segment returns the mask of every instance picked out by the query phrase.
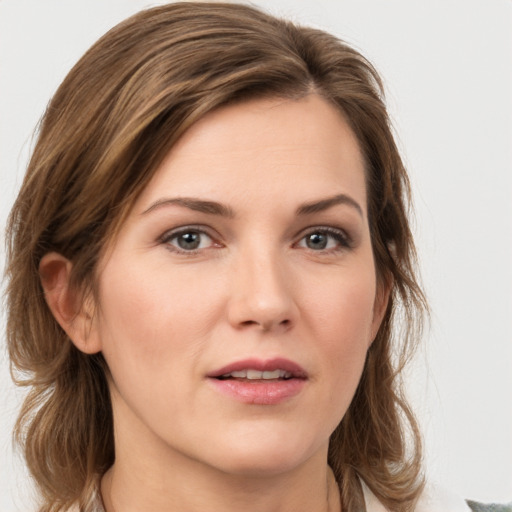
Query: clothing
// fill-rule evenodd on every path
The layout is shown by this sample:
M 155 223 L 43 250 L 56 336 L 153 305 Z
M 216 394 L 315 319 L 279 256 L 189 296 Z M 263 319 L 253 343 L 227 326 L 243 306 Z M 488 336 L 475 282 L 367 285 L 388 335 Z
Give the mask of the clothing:
M 505 504 L 484 504 L 469 500 L 467 502 L 473 512 L 512 512 L 512 502 Z
M 415 512 L 512 512 L 512 502 L 508 504 L 485 504 L 469 500 L 465 500 L 441 487 L 437 485 L 427 484 L 415 508 Z M 387 512 L 384 507 L 371 492 L 363 482 L 362 483 L 366 506 L 366 512 Z
M 427 485 L 419 500 L 414 512 L 512 512 L 512 503 L 505 505 L 490 504 L 488 505 L 471 501 L 467 501 L 453 494 L 438 486 Z M 366 508 L 366 512 L 387 512 L 385 508 L 378 500 L 366 485 L 362 481 L 362 485 Z M 99 492 L 93 497 L 87 507 L 80 511 L 78 507 L 71 508 L 69 512 L 105 512 Z

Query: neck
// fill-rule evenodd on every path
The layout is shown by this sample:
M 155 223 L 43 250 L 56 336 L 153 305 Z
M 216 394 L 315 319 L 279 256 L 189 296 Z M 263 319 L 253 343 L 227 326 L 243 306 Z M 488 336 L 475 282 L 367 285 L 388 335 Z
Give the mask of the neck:
M 115 463 L 102 479 L 101 492 L 106 512 L 133 512 L 144 510 L 155 512 L 210 512 L 262 512 L 340 512 L 339 490 L 333 474 L 327 464 L 328 441 L 318 447 L 310 456 L 294 457 L 295 462 L 286 463 L 288 455 L 284 455 L 280 465 L 278 453 L 268 453 L 268 461 L 261 457 L 255 466 L 237 462 L 235 457 L 228 457 L 235 465 L 226 467 L 212 463 L 212 457 L 197 457 L 194 450 L 181 451 L 150 431 L 124 404 L 123 400 L 114 400 L 115 448 Z
M 263 510 L 270 512 L 341 512 L 339 490 L 333 475 L 324 458 L 320 465 L 316 460 L 307 461 L 304 466 L 283 473 L 263 476 L 227 474 L 211 468 L 198 467 L 199 463 L 192 461 L 176 463 L 164 467 L 155 465 L 151 466 L 141 459 L 128 461 L 121 456 L 116 458 L 116 462 L 102 479 L 101 490 L 106 512 L 150 510 L 154 512 L 202 512 L 206 509 L 210 512 L 254 512 Z

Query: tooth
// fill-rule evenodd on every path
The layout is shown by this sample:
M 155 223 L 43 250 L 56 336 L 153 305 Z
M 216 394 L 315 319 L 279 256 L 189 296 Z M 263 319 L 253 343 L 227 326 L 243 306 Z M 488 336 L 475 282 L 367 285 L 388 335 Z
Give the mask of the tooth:
M 262 378 L 263 372 L 256 370 L 249 369 L 248 371 L 247 369 L 247 379 L 255 380 L 260 379 Z
M 261 371 L 253 369 L 243 370 L 235 371 L 222 375 L 222 378 L 236 378 L 254 380 L 259 380 L 263 379 L 268 380 L 284 379 L 288 379 L 292 377 L 292 373 L 281 369 L 277 369 L 272 371 Z

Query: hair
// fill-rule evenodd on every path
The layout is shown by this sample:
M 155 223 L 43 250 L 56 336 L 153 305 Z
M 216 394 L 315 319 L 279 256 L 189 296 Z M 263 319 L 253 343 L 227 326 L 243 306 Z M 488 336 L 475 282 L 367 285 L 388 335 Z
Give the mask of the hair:
M 117 25 L 92 46 L 68 74 L 49 104 L 39 126 L 38 138 L 20 191 L 9 218 L 7 230 L 7 338 L 12 374 L 17 384 L 30 387 L 14 432 L 42 498 L 41 512 L 58 512 L 77 502 L 84 510 L 98 479 L 115 461 L 113 422 L 107 379 L 108 369 L 101 354 L 87 355 L 78 350 L 56 321 L 46 304 L 38 270 L 42 256 L 54 250 L 72 261 L 71 286 L 85 296 L 96 293 L 95 272 L 104 247 L 110 243 L 137 198 L 177 139 L 202 116 L 224 105 L 266 97 L 298 99 L 312 93 L 319 94 L 342 113 L 356 135 L 365 161 L 369 220 L 378 284 L 392 288 L 384 319 L 367 357 L 360 382 L 350 407 L 330 438 L 328 461 L 339 484 L 343 509 L 347 512 L 364 509 L 360 478 L 391 511 L 411 510 L 423 487 L 421 442 L 418 428 L 402 392 L 401 372 L 419 338 L 426 305 L 416 274 L 416 254 L 409 223 L 410 189 L 407 175 L 397 148 L 386 109 L 382 83 L 374 67 L 358 52 L 329 33 L 275 18 L 252 7 L 230 3 L 181 2 L 145 10 Z

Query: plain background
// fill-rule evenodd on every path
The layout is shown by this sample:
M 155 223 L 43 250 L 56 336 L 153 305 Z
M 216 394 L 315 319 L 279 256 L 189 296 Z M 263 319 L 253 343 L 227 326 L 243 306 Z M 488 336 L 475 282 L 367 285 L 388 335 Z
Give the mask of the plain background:
M 512 0 L 340 0 L 326 1 L 261 0 L 254 2 L 276 14 L 330 31 L 356 46 L 375 63 L 386 83 L 388 101 L 403 153 L 411 174 L 417 214 L 415 226 L 425 287 L 433 310 L 431 329 L 425 337 L 425 344 L 409 373 L 408 388 L 425 436 L 428 477 L 466 497 L 486 501 L 511 501 L 512 497 Z M 0 0 L 0 229 L 3 234 L 6 217 L 20 183 L 32 143 L 31 134 L 51 95 L 74 63 L 100 35 L 127 16 L 156 2 L 139 0 Z M 1 512 L 27 511 L 30 507 L 30 489 L 23 465 L 12 449 L 10 434 L 22 394 L 10 383 L 2 333 L 2 350 L 0 354 L 0 508 Z M 0 264 L 3 268 L 5 254 L 2 248 Z

